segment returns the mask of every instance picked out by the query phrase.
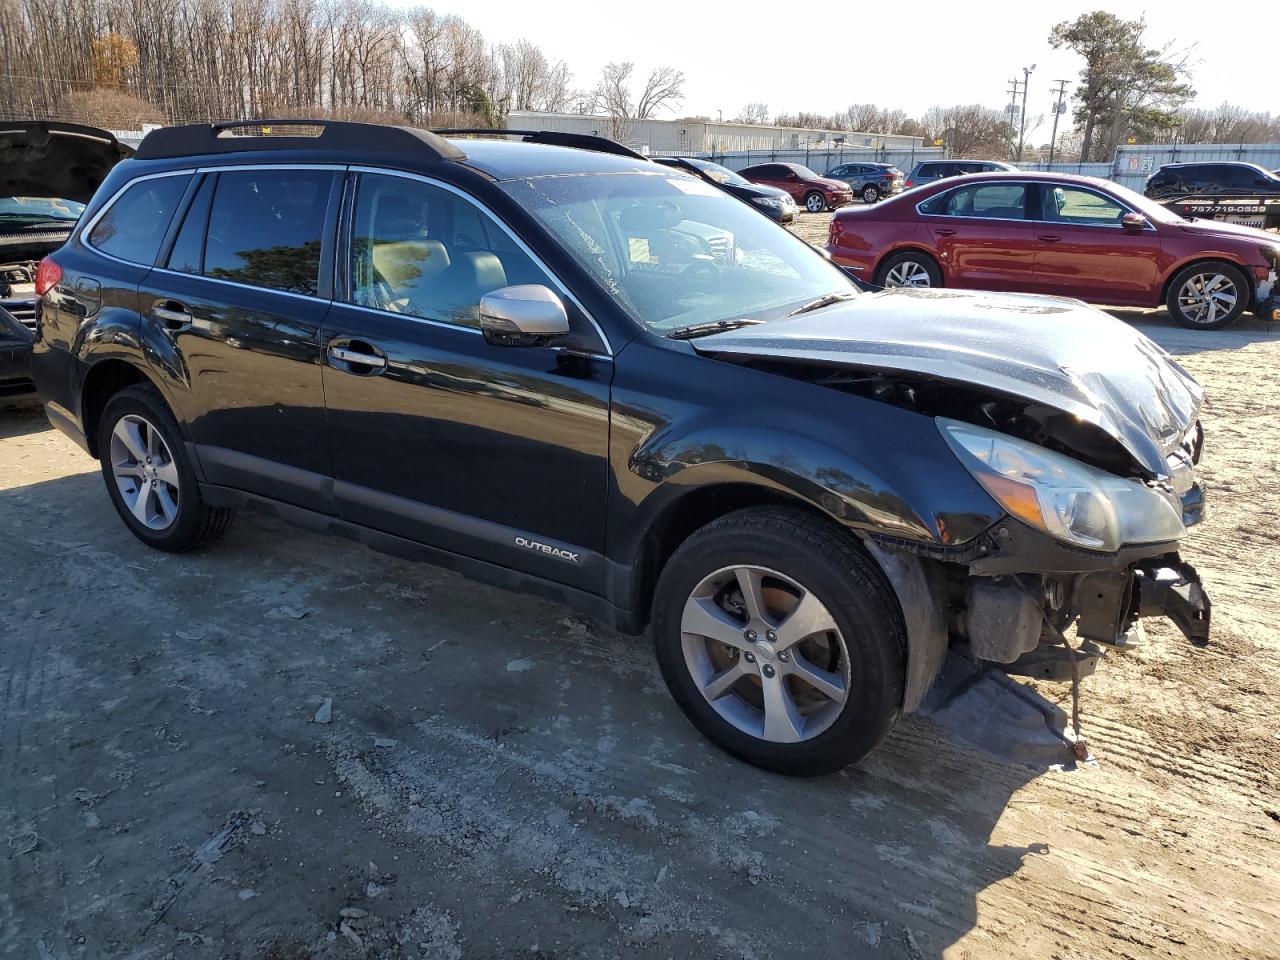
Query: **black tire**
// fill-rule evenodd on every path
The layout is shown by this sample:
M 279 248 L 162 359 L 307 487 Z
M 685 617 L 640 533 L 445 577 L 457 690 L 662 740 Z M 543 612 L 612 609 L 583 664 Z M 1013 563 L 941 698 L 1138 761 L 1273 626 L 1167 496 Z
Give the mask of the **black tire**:
M 800 509 L 782 507 L 738 510 L 699 529 L 678 548 L 662 571 L 655 592 L 652 622 L 657 661 L 673 698 L 697 729 L 725 751 L 758 767 L 790 775 L 811 776 L 834 772 L 862 758 L 885 738 L 899 714 L 904 692 L 906 657 L 905 631 L 899 605 L 879 566 L 845 531 Z M 766 567 L 801 583 L 828 609 L 848 649 L 849 671 L 847 694 L 833 722 L 814 737 L 791 743 L 773 742 L 740 729 L 722 716 L 704 695 L 692 675 L 684 653 L 682 623 L 685 605 L 704 578 L 727 567 L 746 564 Z
M 921 283 L 913 285 L 919 287 L 944 287 L 943 277 L 940 267 L 930 255 L 915 251 L 904 251 L 886 258 L 877 268 L 874 281 L 877 286 L 886 287 L 891 273 L 897 268 L 913 263 L 922 268 L 928 279 L 928 284 Z M 892 284 L 896 287 L 909 286 L 905 284 Z
M 137 538 L 150 547 L 171 552 L 184 552 L 200 548 L 214 541 L 226 532 L 234 516 L 234 510 L 209 507 L 201 498 L 197 480 L 188 458 L 179 427 L 159 391 L 150 385 L 133 385 L 124 388 L 111 397 L 104 409 L 98 429 L 98 448 L 104 480 L 113 505 L 126 525 Z M 169 453 L 178 478 L 176 514 L 170 523 L 162 529 L 153 529 L 142 522 L 131 512 L 117 483 L 112 463 L 112 435 L 118 423 L 126 417 L 140 418 L 157 431 Z
M 806 194 L 804 204 L 807 211 L 811 213 L 816 213 L 823 212 L 829 208 L 825 196 L 819 191 L 815 191 Z
M 864 203 L 869 204 L 874 204 L 880 200 L 880 190 L 874 185 L 866 185 L 861 192 L 861 197 Z
M 1202 261 L 1188 265 L 1178 272 L 1169 283 L 1166 301 L 1168 311 L 1175 322 L 1189 329 L 1206 330 L 1220 329 L 1234 322 L 1252 304 L 1253 296 L 1245 274 L 1237 267 L 1221 261 Z M 1201 275 L 1214 279 L 1223 277 L 1222 291 L 1229 285 L 1234 301 L 1230 309 L 1223 313 L 1212 313 L 1213 319 L 1196 321 L 1194 310 L 1182 298 L 1183 287 Z

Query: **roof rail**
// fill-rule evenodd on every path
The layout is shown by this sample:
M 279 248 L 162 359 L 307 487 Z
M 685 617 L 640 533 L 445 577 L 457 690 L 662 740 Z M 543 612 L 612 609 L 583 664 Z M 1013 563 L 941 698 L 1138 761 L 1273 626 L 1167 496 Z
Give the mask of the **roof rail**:
M 437 134 L 443 136 L 467 135 L 496 137 L 503 136 L 520 136 L 524 142 L 570 147 L 613 154 L 646 161 L 651 159 L 614 140 L 599 136 L 547 130 L 520 130 L 497 128 L 447 128 L 432 130 Z
M 374 153 L 381 158 L 400 158 L 420 162 L 424 160 L 463 160 L 466 156 L 462 150 L 432 132 L 409 127 L 317 119 L 288 118 L 222 122 L 156 128 L 143 138 L 134 157 L 138 159 L 174 158 L 197 155 L 297 149 L 306 146 L 329 151 L 350 153 L 362 159 Z M 317 133 L 280 134 L 271 129 L 281 127 L 319 128 Z

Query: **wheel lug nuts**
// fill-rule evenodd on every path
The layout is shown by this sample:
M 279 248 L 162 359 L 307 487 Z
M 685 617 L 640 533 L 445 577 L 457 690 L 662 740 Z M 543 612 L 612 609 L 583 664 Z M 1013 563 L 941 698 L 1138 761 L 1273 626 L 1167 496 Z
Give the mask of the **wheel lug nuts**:
M 789 662 L 790 658 L 789 653 L 783 652 L 778 653 L 778 659 L 782 662 Z
M 768 642 L 775 642 L 777 639 L 777 634 L 771 630 L 766 632 L 766 638 Z
M 775 676 L 775 671 L 772 665 L 766 664 L 762 667 L 762 671 L 765 677 L 771 678 Z
M 744 637 L 749 641 L 755 641 L 757 637 L 756 631 L 748 629 L 744 633 Z
M 744 654 L 744 659 L 749 663 L 755 663 L 755 657 L 752 653 L 748 652 Z

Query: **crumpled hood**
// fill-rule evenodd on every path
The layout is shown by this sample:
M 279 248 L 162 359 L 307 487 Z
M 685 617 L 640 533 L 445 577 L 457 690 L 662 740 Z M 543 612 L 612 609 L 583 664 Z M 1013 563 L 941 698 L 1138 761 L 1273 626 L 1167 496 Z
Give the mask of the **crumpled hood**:
M 917 374 L 1031 400 L 1073 415 L 1110 434 L 1152 474 L 1167 474 L 1166 456 L 1177 448 L 1197 418 L 1204 394 L 1200 385 L 1159 346 L 1131 326 L 1079 301 L 1047 296 L 903 289 L 862 296 L 815 312 L 704 337 L 690 342 L 702 354 L 790 358 L 871 370 Z
M 133 154 L 133 149 L 117 140 L 110 132 L 92 127 L 68 123 L 25 121 L 0 121 L 0 197 L 22 196 L 48 198 L 55 197 L 87 203 L 115 164 Z

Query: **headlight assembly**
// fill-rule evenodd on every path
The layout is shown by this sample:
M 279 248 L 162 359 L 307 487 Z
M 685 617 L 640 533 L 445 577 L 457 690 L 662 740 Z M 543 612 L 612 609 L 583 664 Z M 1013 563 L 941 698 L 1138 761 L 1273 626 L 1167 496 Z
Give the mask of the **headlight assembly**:
M 971 474 L 1008 513 L 1063 542 L 1100 551 L 1114 551 L 1127 544 L 1173 541 L 1185 536 L 1180 507 L 1173 499 L 1135 480 L 1121 478 L 1035 444 L 963 422 L 938 417 L 937 424 L 947 442 Z
M 782 206 L 782 202 L 779 198 L 763 196 L 751 197 L 751 203 L 765 207 L 778 207 Z

